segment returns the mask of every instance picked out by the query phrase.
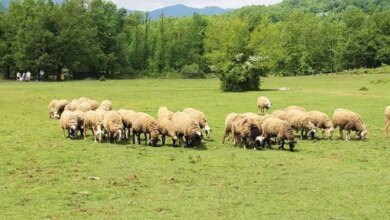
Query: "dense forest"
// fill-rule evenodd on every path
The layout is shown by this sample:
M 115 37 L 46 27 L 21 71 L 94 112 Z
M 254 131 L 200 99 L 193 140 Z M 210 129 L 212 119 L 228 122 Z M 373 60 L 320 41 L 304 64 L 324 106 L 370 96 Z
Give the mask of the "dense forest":
M 256 76 L 270 73 L 281 75 L 302 75 L 334 72 L 348 69 L 364 67 L 372 68 L 390 64 L 390 1 L 383 0 L 285 0 L 281 3 L 270 6 L 248 6 L 219 16 L 207 16 L 195 14 L 191 17 L 177 18 L 167 18 L 163 16 L 153 22 L 147 12 L 129 12 L 108 1 L 100 0 L 67 0 L 60 4 L 55 3 L 51 0 L 22 0 L 11 1 L 9 7 L 0 11 L 0 71 L 6 78 L 13 77 L 16 71 L 29 71 L 36 73 L 42 69 L 49 75 L 57 76 L 65 69 L 71 72 L 76 79 L 89 77 L 98 78 L 102 76 L 110 78 L 161 77 L 174 77 L 199 78 L 213 75 L 232 80 L 251 74 Z

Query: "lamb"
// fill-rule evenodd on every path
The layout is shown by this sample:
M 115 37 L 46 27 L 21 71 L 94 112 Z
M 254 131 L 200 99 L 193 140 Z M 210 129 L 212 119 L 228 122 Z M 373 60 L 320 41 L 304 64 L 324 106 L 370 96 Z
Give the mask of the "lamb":
M 270 101 L 267 97 L 263 96 L 259 96 L 261 97 L 258 97 L 257 102 L 257 107 L 258 107 L 261 114 L 264 115 L 265 111 L 268 111 L 271 107 L 272 105 Z
M 112 109 L 112 105 L 111 101 L 107 100 L 104 100 L 101 102 L 99 107 L 107 111 L 113 110 Z
M 174 125 L 172 121 L 165 117 L 159 117 L 157 120 L 159 133 L 162 135 L 162 145 L 165 145 L 165 140 L 167 135 L 168 136 L 172 139 L 172 143 L 175 148 L 175 146 L 178 138 L 176 135 L 175 128 L 174 130 Z
M 390 125 L 390 106 L 387 106 L 385 109 L 385 120 L 386 118 L 385 125 L 385 131 L 386 135 L 389 135 Z
M 276 137 L 279 142 L 280 140 L 281 144 L 279 148 L 284 150 L 285 140 L 289 140 L 289 145 L 290 151 L 294 151 L 295 144 L 298 143 L 294 140 L 294 136 L 292 128 L 288 122 L 284 120 L 282 120 L 278 118 L 274 118 L 270 117 L 272 118 L 268 118 L 263 122 L 262 127 L 262 131 L 263 131 L 262 135 L 260 139 L 263 149 L 265 146 L 265 142 L 267 142 L 270 149 L 271 147 L 270 138 L 272 137 Z
M 366 127 L 360 115 L 347 109 L 339 108 L 340 109 L 336 109 L 332 117 L 332 122 L 335 128 L 339 127 L 340 134 L 340 138 L 343 139 L 343 130 L 347 130 L 347 134 L 345 138 L 346 141 L 350 140 L 350 132 L 352 131 L 356 131 L 356 132 L 360 138 L 360 139 L 364 139 L 368 132 Z
M 234 119 L 239 115 L 236 113 L 232 113 L 228 114 L 225 120 L 225 131 L 222 143 L 223 143 L 224 145 L 226 137 L 228 140 L 232 132 L 232 126 Z
M 62 113 L 60 120 L 60 126 L 63 131 L 64 136 L 65 138 L 65 131 L 66 129 L 68 133 L 67 138 L 72 138 L 76 137 L 77 133 L 77 119 L 76 115 L 73 112 L 66 110 Z
M 271 115 L 282 120 L 286 120 L 287 116 L 287 112 L 283 110 L 277 110 L 273 111 Z
M 125 131 L 125 138 L 128 139 L 130 138 L 130 134 L 132 126 L 136 118 L 136 112 L 135 112 L 131 110 L 119 109 L 121 110 L 118 110 L 119 113 L 122 117 L 123 124 Z
M 172 120 L 174 127 L 174 129 L 179 140 L 179 145 L 182 145 L 183 139 L 184 138 L 186 142 L 186 146 L 189 147 L 194 147 L 202 142 L 202 136 L 201 129 L 197 121 L 196 121 L 192 118 L 186 113 L 182 112 L 177 112 L 172 115 Z
M 77 110 L 72 113 L 76 116 L 77 120 L 77 127 L 80 132 L 80 135 L 83 136 L 84 136 L 83 134 L 84 128 L 83 130 L 84 121 L 84 117 L 85 113 L 84 112 L 80 110 Z
M 66 99 L 58 100 L 55 99 L 51 101 L 49 105 L 49 117 L 52 118 L 58 119 L 62 116 L 61 115 L 65 109 L 65 106 L 69 104 L 69 101 L 65 100 Z
M 172 116 L 174 113 L 171 111 L 166 107 L 160 107 L 158 111 L 158 118 L 163 118 L 163 117 L 168 119 L 171 120 Z
M 73 99 L 67 106 L 66 104 L 65 110 L 73 111 L 77 110 L 77 109 L 81 103 L 78 99 Z
M 261 134 L 259 129 L 257 125 L 253 119 L 244 115 L 237 115 L 239 116 L 235 117 L 232 123 L 232 132 L 234 139 L 235 146 L 238 143 L 243 144 L 245 149 L 246 148 L 251 144 L 255 144 L 255 148 L 260 146 L 260 136 Z
M 151 116 L 145 113 L 140 112 L 136 114 L 136 118 L 132 126 L 133 136 L 133 144 L 135 144 L 135 136 L 137 136 L 138 145 L 139 144 L 141 144 L 140 134 L 144 132 L 145 140 L 145 144 L 147 144 L 147 134 L 151 135 L 150 136 L 150 140 L 149 145 L 154 146 L 156 146 L 159 140 L 159 133 L 158 124 L 156 120 Z
M 307 110 L 302 107 L 298 106 L 289 106 L 284 109 L 286 112 L 287 112 L 291 110 L 297 110 L 304 111 L 304 112 Z
M 116 111 L 107 111 L 104 116 L 103 121 L 103 126 L 108 135 L 108 141 L 112 143 L 114 142 L 118 142 L 121 140 L 122 136 L 122 131 L 123 127 L 122 118 L 120 114 Z
M 297 130 L 301 130 L 301 139 L 303 139 L 303 133 L 306 132 L 306 133 L 309 132 L 309 137 L 314 140 L 314 136 L 316 132 L 316 128 L 314 124 L 310 121 L 309 114 L 306 112 L 299 110 L 289 110 L 287 113 L 287 120 L 290 124 L 292 128 Z
M 97 141 L 101 142 L 103 138 L 104 133 L 103 124 L 104 114 L 96 112 L 97 111 L 90 111 L 86 112 L 84 116 L 84 122 L 83 126 L 84 132 L 83 130 L 84 138 L 85 140 L 88 129 L 91 129 L 94 137 L 94 141 L 97 142 Z
M 331 138 L 333 134 L 334 128 L 333 129 L 333 124 L 331 120 L 328 115 L 322 112 L 316 111 L 311 111 L 307 114 L 309 114 L 309 118 L 310 120 L 317 128 L 322 129 L 322 135 L 324 139 L 325 137 L 325 131 L 328 135 L 330 139 Z
M 187 114 L 199 124 L 200 128 L 205 130 L 206 136 L 208 137 L 210 136 L 211 128 L 209 127 L 207 119 L 204 113 L 200 111 L 193 108 L 187 108 L 182 111 Z

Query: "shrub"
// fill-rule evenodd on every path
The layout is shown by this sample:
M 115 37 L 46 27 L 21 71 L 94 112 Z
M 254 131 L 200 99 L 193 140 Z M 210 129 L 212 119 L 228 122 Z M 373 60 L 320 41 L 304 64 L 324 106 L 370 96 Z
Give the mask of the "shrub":
M 252 56 L 247 58 L 242 54 L 238 54 L 233 61 L 229 66 L 226 71 L 222 71 L 220 76 L 221 84 L 221 89 L 224 91 L 232 91 L 236 92 L 249 91 L 255 91 L 260 89 L 260 77 L 266 75 L 270 69 L 268 59 L 264 57 Z
M 181 74 L 182 74 L 184 78 L 206 78 L 204 73 L 200 68 L 198 64 L 194 63 L 190 65 L 185 65 L 181 70 Z
M 106 80 L 105 76 L 102 76 L 98 79 L 101 81 L 106 81 Z

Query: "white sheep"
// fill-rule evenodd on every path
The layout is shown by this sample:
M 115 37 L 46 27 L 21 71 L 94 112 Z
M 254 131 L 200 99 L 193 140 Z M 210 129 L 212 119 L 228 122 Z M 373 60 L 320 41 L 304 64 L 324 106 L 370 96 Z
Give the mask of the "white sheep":
M 63 131 L 64 136 L 65 138 L 65 129 L 68 133 L 67 138 L 72 138 L 76 137 L 78 128 L 77 123 L 77 119 L 76 115 L 73 112 L 66 110 L 62 113 L 60 120 L 60 126 Z
M 121 115 L 116 111 L 107 111 L 104 116 L 103 122 L 103 126 L 108 135 L 108 141 L 112 143 L 113 141 L 118 142 L 121 140 L 122 136 L 123 124 Z
M 318 128 L 322 130 L 322 135 L 324 139 L 325 137 L 325 131 L 328 135 L 330 139 L 331 138 L 333 134 L 334 130 L 332 121 L 331 120 L 328 115 L 322 112 L 318 111 L 310 111 L 309 113 L 308 111 L 310 121 Z
M 193 108 L 187 108 L 182 111 L 185 113 L 186 113 L 199 124 L 200 128 L 205 130 L 206 136 L 208 137 L 210 136 L 211 128 L 209 127 L 207 118 L 203 112 Z
M 66 107 L 69 103 L 69 101 L 64 99 L 58 100 L 55 99 L 51 101 L 49 105 L 49 117 L 54 119 L 58 119 L 60 118 L 62 113 L 65 109 L 65 105 Z
M 73 111 L 77 110 L 77 109 L 81 103 L 78 99 L 73 99 L 67 106 L 66 104 L 65 110 Z
M 280 145 L 279 149 L 284 149 L 285 140 L 288 140 L 289 142 L 290 151 L 293 151 L 295 146 L 296 142 L 294 139 L 294 136 L 292 128 L 288 122 L 274 117 L 270 117 L 265 120 L 262 125 L 262 135 L 260 139 L 261 142 L 264 149 L 266 141 L 268 144 L 269 148 L 271 148 L 270 138 L 275 137 L 281 142 L 281 147 Z
M 179 141 L 179 145 L 182 145 L 183 141 L 184 138 L 186 142 L 186 146 L 190 147 L 194 147 L 202 142 L 202 136 L 201 129 L 198 122 L 196 121 L 192 118 L 186 113 L 182 112 L 177 112 L 173 114 L 172 119 L 172 120 L 177 138 L 178 137 Z
M 147 134 L 151 135 L 150 136 L 150 140 L 149 145 L 154 146 L 156 146 L 159 140 L 159 133 L 158 124 L 156 120 L 151 116 L 145 113 L 139 112 L 136 114 L 136 118 L 132 126 L 133 136 L 133 144 L 135 144 L 135 136 L 137 136 L 138 145 L 139 144 L 141 144 L 141 140 L 140 136 L 142 132 L 143 133 L 145 138 L 145 144 L 147 144 Z
M 112 109 L 112 102 L 108 100 L 103 100 L 100 104 L 99 108 L 101 108 L 107 111 L 113 110 Z
M 366 127 L 360 115 L 347 109 L 339 108 L 340 109 L 336 109 L 332 117 L 332 121 L 334 128 L 340 127 L 339 128 L 340 134 L 340 138 L 343 139 L 343 131 L 346 130 L 347 134 L 345 138 L 346 141 L 350 140 L 350 132 L 352 131 L 356 131 L 356 132 L 360 138 L 360 139 L 364 139 L 366 136 L 368 132 Z
M 91 129 L 92 133 L 94 137 L 94 141 L 97 142 L 97 141 L 101 142 L 103 138 L 104 132 L 103 124 L 104 114 L 94 111 L 91 110 L 91 111 L 86 112 L 84 116 L 84 122 L 83 126 L 84 132 L 83 130 L 84 135 L 84 139 L 86 139 L 86 136 L 88 129 Z
M 282 120 L 286 120 L 287 118 L 287 112 L 283 110 L 277 110 L 273 111 L 271 115 Z
M 287 113 L 287 120 L 290 124 L 293 129 L 300 130 L 301 132 L 301 138 L 302 140 L 304 136 L 304 132 L 309 133 L 309 137 L 313 140 L 316 132 L 316 128 L 315 126 L 310 120 L 308 113 L 300 110 L 296 110 L 292 109 L 294 110 L 289 110 Z
M 264 115 L 265 111 L 268 111 L 271 107 L 272 106 L 271 102 L 268 98 L 264 96 L 260 96 L 259 98 L 258 96 L 257 102 L 257 106 L 259 109 L 260 113 Z
M 169 119 L 165 117 L 160 117 L 157 119 L 159 132 L 161 134 L 162 138 L 162 145 L 165 145 L 165 140 L 167 135 L 168 136 L 172 139 L 172 143 L 175 148 L 176 142 L 178 138 L 175 131 L 173 122 Z
M 158 118 L 163 118 L 163 117 L 168 119 L 171 120 L 172 116 L 174 113 L 171 111 L 166 107 L 160 107 L 158 110 Z
M 385 109 L 385 131 L 386 135 L 389 135 L 390 125 L 390 106 L 387 106 Z
M 235 117 L 232 123 L 232 133 L 234 140 L 235 145 L 238 143 L 246 148 L 250 145 L 255 145 L 255 147 L 259 147 L 260 145 L 260 140 L 261 132 L 253 118 L 243 115 L 237 115 L 239 116 Z
M 134 122 L 137 116 L 135 111 L 123 109 L 118 110 L 119 113 L 122 117 L 122 119 L 125 131 L 125 138 L 128 139 L 130 138 L 131 129 Z

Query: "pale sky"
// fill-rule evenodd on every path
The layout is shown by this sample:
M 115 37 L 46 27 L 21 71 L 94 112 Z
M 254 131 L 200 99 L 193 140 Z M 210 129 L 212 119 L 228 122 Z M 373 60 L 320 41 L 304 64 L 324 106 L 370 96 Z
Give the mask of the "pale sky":
M 192 7 L 199 8 L 203 8 L 209 6 L 217 6 L 223 8 L 238 8 L 243 6 L 252 5 L 267 5 L 277 3 L 282 1 L 280 0 L 211 0 L 213 1 L 207 0 L 110 0 L 114 3 L 120 8 L 122 7 L 128 9 L 134 10 L 149 11 L 160 8 L 177 4 L 183 4 Z

